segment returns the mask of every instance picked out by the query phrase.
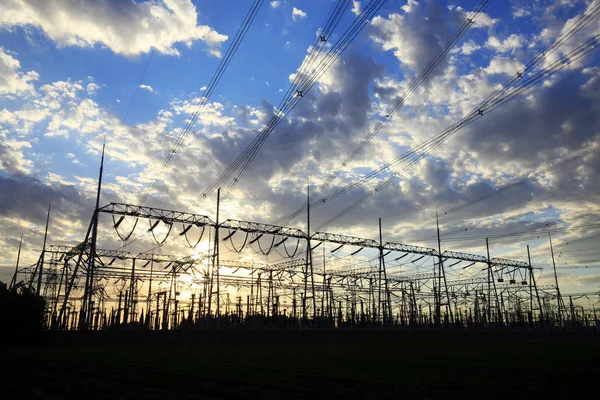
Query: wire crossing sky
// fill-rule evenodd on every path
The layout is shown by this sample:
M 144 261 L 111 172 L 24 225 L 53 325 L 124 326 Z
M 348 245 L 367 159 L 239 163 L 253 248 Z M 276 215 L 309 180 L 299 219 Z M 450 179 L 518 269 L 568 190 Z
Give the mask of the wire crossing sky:
M 0 266 L 0 280 L 9 280 L 23 231 L 22 262 L 32 262 L 40 248 L 48 203 L 53 203 L 49 242 L 73 246 L 82 240 L 92 215 L 100 154 L 105 137 L 107 143 L 101 204 L 120 202 L 193 212 L 214 218 L 217 189 L 221 188 L 221 220 L 238 219 L 306 228 L 307 186 L 310 190 L 311 229 L 376 239 L 378 217 L 382 217 L 385 240 L 431 246 L 436 239 L 435 210 L 440 210 L 442 246 L 450 250 L 480 250 L 488 237 L 494 252 L 521 260 L 529 243 L 534 264 L 544 267 L 551 263 L 547 234 L 551 230 L 565 291 L 594 291 L 600 283 L 594 272 L 599 238 L 600 106 L 600 1 L 461 0 L 457 2 L 414 0 L 241 1 L 169 0 L 20 2 L 0 0 Z M 170 240 L 154 250 L 166 227 L 133 229 L 133 220 L 112 221 L 123 234 L 119 237 L 110 230 L 99 232 L 103 247 L 178 253 L 190 250 Z M 184 233 L 188 244 L 194 244 L 200 234 L 193 229 Z M 295 251 L 291 242 L 287 247 L 273 246 L 282 256 Z M 357 253 L 357 265 L 369 261 Z

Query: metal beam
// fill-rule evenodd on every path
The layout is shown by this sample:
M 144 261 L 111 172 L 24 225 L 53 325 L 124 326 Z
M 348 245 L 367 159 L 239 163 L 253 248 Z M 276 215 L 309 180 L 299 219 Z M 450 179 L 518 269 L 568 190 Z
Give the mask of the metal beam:
M 428 255 L 432 256 L 439 254 L 435 249 L 423 247 L 392 242 L 388 242 L 382 247 L 385 249 L 405 252 L 406 253 L 410 253 Z
M 133 205 L 121 203 L 111 203 L 97 210 L 100 212 L 111 214 L 156 220 L 160 220 L 167 224 L 177 223 L 188 224 L 192 224 L 198 226 L 214 226 L 215 224 L 209 217 L 201 215 L 177 211 L 163 209 L 150 207 Z
M 466 253 L 445 250 L 442 254 L 442 257 L 450 259 L 463 260 L 461 261 L 476 262 L 487 263 L 487 258 L 483 256 Z
M 364 247 L 375 248 L 379 248 L 379 243 L 371 239 L 367 239 L 344 235 L 328 233 L 320 232 L 315 232 L 311 237 L 312 240 L 315 240 L 332 243 L 336 243 L 342 245 L 350 245 Z
M 156 262 L 175 262 L 185 264 L 195 263 L 203 257 L 197 257 L 174 255 L 168 255 L 148 253 L 144 253 L 134 254 L 126 251 L 102 249 L 96 249 L 96 257 L 102 257 L 115 258 L 121 260 L 130 260 L 134 259 L 148 261 L 152 260 Z M 65 254 L 71 258 L 75 255 L 73 252 L 75 248 L 69 246 L 55 245 L 51 245 L 47 247 L 46 253 Z M 89 255 L 89 245 L 85 249 L 84 254 Z
M 306 239 L 307 237 L 306 233 L 299 229 L 260 223 L 228 219 L 219 225 L 222 228 L 254 233 L 267 234 L 285 237 L 290 237 L 302 239 Z
M 512 260 L 500 258 L 492 258 L 491 261 L 492 265 L 500 267 L 509 267 L 524 268 L 528 269 L 531 267 L 528 263 Z

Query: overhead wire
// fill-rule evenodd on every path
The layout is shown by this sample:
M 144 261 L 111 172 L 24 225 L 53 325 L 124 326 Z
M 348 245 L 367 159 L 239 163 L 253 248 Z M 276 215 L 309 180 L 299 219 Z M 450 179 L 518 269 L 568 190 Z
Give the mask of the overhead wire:
M 489 4 L 491 0 L 482 0 L 476 6 L 470 14 L 467 14 L 463 22 L 459 27 L 421 73 L 412 81 L 407 90 L 403 93 L 389 110 L 384 114 L 384 118 L 376 122 L 374 126 L 355 149 L 348 155 L 337 169 L 330 174 L 327 178 L 309 198 L 309 202 L 313 200 L 329 187 L 348 165 L 370 142 L 385 125 L 385 124 L 391 120 L 396 112 L 401 109 L 407 100 L 431 74 L 444 59 L 453 47 L 459 42 Z M 282 224 L 286 224 L 293 218 L 305 212 L 306 208 L 306 203 L 293 212 L 280 220 Z
M 597 150 L 598 146 L 593 146 L 579 151 L 564 159 L 558 161 L 544 169 L 531 173 L 527 176 L 519 179 L 518 181 L 507 184 L 489 193 L 463 203 L 440 214 L 440 220 L 449 214 L 461 210 L 505 192 L 513 188 L 518 187 L 526 183 L 532 179 L 534 174 L 538 175 L 552 171 L 566 164 L 582 157 L 589 153 Z M 587 184 L 584 189 L 582 187 L 560 192 L 552 193 L 535 200 L 537 202 L 545 201 L 562 196 L 566 199 L 568 195 L 581 190 L 588 190 L 587 186 L 600 182 L 600 180 Z M 443 236 L 447 238 L 449 236 L 467 231 L 467 228 L 463 226 L 451 232 L 444 232 Z M 592 192 L 584 193 L 570 200 L 580 200 L 600 192 L 600 188 Z M 434 239 L 438 236 L 435 234 L 426 237 L 412 240 L 418 242 L 430 239 Z M 425 220 L 420 223 L 425 224 L 431 220 Z M 507 208 L 512 209 L 513 207 Z M 506 211 L 505 207 L 503 210 Z
M 535 73 L 531 72 L 600 13 L 600 3 L 590 8 L 577 20 L 559 35 L 554 41 L 549 44 L 528 63 L 464 117 L 443 131 L 403 154 L 393 161 L 351 183 L 334 192 L 330 195 L 311 205 L 313 207 L 317 207 L 378 176 L 404 161 L 408 163 L 404 170 L 409 168 L 425 156 L 432 150 L 440 145 L 450 136 L 469 124 L 483 116 L 484 111 L 488 113 L 520 94 L 542 80 L 546 79 L 567 65 L 586 54 L 597 46 L 597 36 L 593 37 L 568 54 L 561 57 L 556 61 Z M 298 213 L 294 212 L 282 219 L 292 218 Z M 521 85 L 513 88 L 514 83 L 518 83 Z M 376 193 L 379 188 L 375 188 Z
M 294 105 L 292 101 L 296 102 L 300 99 L 295 94 L 302 91 L 296 89 L 304 76 L 297 73 L 286 93 L 281 100 L 279 104 L 275 109 L 276 111 L 269 121 L 261 131 L 236 159 L 222 172 L 216 180 L 212 182 L 204 192 L 196 198 L 194 202 L 185 209 L 188 210 L 197 205 L 228 179 L 257 144 L 261 142 L 262 138 L 268 134 L 270 128 L 276 121 L 280 117 L 283 110 Z M 324 24 L 325 28 L 319 33 L 326 38 L 331 34 L 339 22 L 344 10 L 348 5 L 348 0 L 339 0 L 334 9 Z M 304 62 L 301 65 L 299 71 L 303 73 L 307 65 L 311 65 L 321 52 L 325 46 L 325 42 L 318 37 L 316 41 L 310 48 Z
M 318 67 L 316 71 L 312 71 L 310 76 L 305 77 L 301 85 L 301 90 L 296 91 L 299 95 L 295 98 L 299 100 L 294 103 L 289 110 L 285 110 L 284 115 L 277 119 L 271 131 L 275 129 L 283 120 L 287 115 L 299 102 L 304 95 L 303 93 L 307 92 L 315 85 L 318 80 L 338 58 L 379 9 L 386 1 L 382 1 L 373 1 L 366 6 L 361 12 L 355 21 L 360 22 L 350 26 L 338 41 L 332 47 Z M 252 162 L 266 139 L 266 136 L 261 144 L 255 148 L 251 155 L 245 160 L 244 164 L 235 177 L 230 183 L 225 193 L 225 199 L 237 184 L 240 178 L 244 173 Z
M 235 36 L 206 87 L 202 97 L 199 100 L 191 117 L 187 120 L 186 124 L 178 136 L 171 150 L 164 161 L 152 182 L 138 201 L 139 205 L 144 204 L 160 180 L 163 174 L 172 162 L 177 152 L 181 147 L 190 131 L 197 120 L 203 107 L 206 105 L 215 89 L 246 35 L 257 14 L 265 0 L 254 0 Z
M 399 171 L 395 171 L 374 189 L 363 196 L 347 209 L 343 210 L 337 215 L 323 223 L 321 227 L 328 225 L 350 211 L 372 195 L 391 183 L 401 172 L 405 172 L 436 148 L 442 144 L 450 137 L 461 129 L 482 117 L 485 110 L 486 114 L 503 105 L 525 91 L 531 88 L 538 83 L 544 81 L 575 61 L 584 56 L 599 46 L 600 35 L 596 35 L 570 52 L 540 71 L 527 78 L 521 86 L 511 89 L 502 87 L 501 91 L 505 92 L 503 96 L 494 96 L 490 103 L 484 102 L 473 111 L 452 126 L 399 157 L 392 162 L 341 189 L 324 199 L 323 204 L 327 200 L 337 197 L 375 177 L 391 169 L 391 167 L 403 162 L 407 162 Z
M 224 192 L 223 199 L 227 198 L 270 135 L 274 130 L 296 106 L 321 77 L 338 58 L 360 32 L 368 22 L 383 5 L 386 0 L 371 0 L 326 54 L 315 69 L 308 76 L 303 77 L 292 97 L 284 101 L 283 108 L 278 108 L 267 124 L 255 138 L 215 181 L 200 195 L 188 209 L 198 204 L 209 194 L 232 178 L 233 173 L 237 171 Z M 331 25 L 333 29 L 339 20 Z

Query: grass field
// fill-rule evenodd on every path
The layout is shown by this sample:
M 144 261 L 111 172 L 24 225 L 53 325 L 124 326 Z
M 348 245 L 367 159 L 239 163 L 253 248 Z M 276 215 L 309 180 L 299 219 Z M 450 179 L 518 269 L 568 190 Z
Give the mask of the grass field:
M 596 397 L 600 375 L 600 335 L 560 334 L 412 332 L 343 331 L 317 332 L 187 332 L 102 334 L 96 333 L 47 336 L 35 339 L 39 345 L 17 345 L 0 347 L 0 356 L 7 367 L 1 373 L 0 399 L 30 398 L 57 399 L 67 398 L 96 399 L 264 398 L 268 399 L 441 398 L 458 399 L 571 398 Z M 586 388 L 595 390 L 584 396 Z

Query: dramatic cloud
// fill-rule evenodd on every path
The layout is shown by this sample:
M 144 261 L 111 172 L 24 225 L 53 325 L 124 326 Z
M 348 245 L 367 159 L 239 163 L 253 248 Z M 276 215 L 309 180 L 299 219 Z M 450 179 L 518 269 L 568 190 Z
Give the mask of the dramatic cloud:
M 212 55 L 220 56 L 220 45 L 227 39 L 226 35 L 220 34 L 207 25 L 197 25 L 198 14 L 195 5 L 189 0 L 152 0 L 144 2 L 123 1 L 61 0 L 38 1 L 2 0 L 0 4 L 0 25 L 6 28 L 15 26 L 39 28 L 60 46 L 74 46 L 87 47 L 99 44 L 105 46 L 116 53 L 131 56 L 149 52 L 153 47 L 163 54 L 176 55 L 180 54 L 174 44 L 180 43 L 191 46 L 194 41 L 204 41 Z
M 20 62 L 10 54 L 6 52 L 4 48 L 0 46 L 0 95 L 6 95 L 15 94 L 24 95 L 33 91 L 33 83 L 39 79 L 39 75 L 34 71 L 22 72 L 21 70 Z
M 394 54 L 401 63 L 407 66 L 414 72 L 419 73 L 436 55 L 458 25 L 462 13 L 458 11 L 450 11 L 440 5 L 432 3 L 424 10 L 416 1 L 410 1 L 402 8 L 403 12 L 391 14 L 386 18 L 379 16 L 374 17 L 371 24 L 371 39 L 385 51 L 393 50 Z
M 587 58 L 463 129 L 417 162 L 406 161 L 324 203 L 321 199 L 360 180 L 461 119 L 547 44 L 565 25 L 557 15 L 548 22 L 537 8 L 532 10 L 531 30 L 514 29 L 524 18 L 502 20 L 484 14 L 426 82 L 417 88 L 371 141 L 346 166 L 342 164 L 410 86 L 465 18 L 465 10 L 432 2 L 409 1 L 385 9 L 364 32 L 363 43 L 350 47 L 274 130 L 232 192 L 220 205 L 224 217 L 272 223 L 305 203 L 307 183 L 314 192 L 332 172 L 343 166 L 341 173 L 314 202 L 311 214 L 313 229 L 358 200 L 365 201 L 322 230 L 373 238 L 379 216 L 384 220 L 384 239 L 435 245 L 435 209 L 439 209 L 444 249 L 462 249 L 482 253 L 486 236 L 555 224 L 566 229 L 555 240 L 564 261 L 586 260 L 572 254 L 597 245 L 596 232 L 579 228 L 585 222 L 595 222 L 600 208 L 600 158 L 593 149 L 600 144 L 600 74 L 596 58 Z M 6 49 L 5 76 L 26 82 L 20 92 L 13 88 L 0 108 L 0 193 L 11 191 L 30 198 L 22 205 L 0 195 L 1 230 L 0 248 L 7 249 L 2 262 L 14 258 L 20 229 L 40 229 L 49 200 L 57 204 L 55 222 L 66 233 L 53 231 L 53 241 L 80 241 L 91 214 L 100 149 L 106 135 L 107 153 L 102 201 L 136 202 L 153 180 L 206 93 L 201 80 L 191 76 L 183 91 L 175 83 L 149 96 L 138 96 L 143 111 L 122 123 L 123 105 L 104 99 L 129 98 L 130 93 L 87 71 L 57 78 L 43 75 L 27 81 L 27 71 L 38 67 Z M 206 104 L 145 204 L 170 209 L 186 209 L 236 158 L 273 118 L 291 68 L 277 75 L 269 71 L 251 83 L 234 62 L 230 68 L 238 68 L 235 78 L 227 74 L 223 83 L 240 90 L 218 90 Z M 525 237 L 492 240 L 492 255 L 525 257 L 524 243 L 530 244 L 535 265 L 547 266 L 547 244 Z M 163 12 L 181 15 L 176 2 L 107 2 L 108 10 L 96 13 L 94 20 L 101 21 L 119 7 L 125 10 L 111 24 L 129 20 L 127 12 Z M 63 45 L 96 46 L 112 48 L 116 38 L 72 43 L 49 28 L 31 22 Z M 154 246 L 145 226 L 135 234 L 141 238 L 127 250 L 146 250 Z M 190 209 L 205 215 L 214 215 L 215 193 Z M 119 247 L 109 223 L 102 223 L 102 246 Z M 393 171 L 399 172 L 399 178 L 377 191 L 373 190 Z M 4 1 L 4 9 L 46 8 Z M 302 227 L 307 217 L 303 214 L 284 224 Z M 177 71 L 188 60 L 168 57 Z M 592 280 L 570 279 L 571 285 L 589 285 Z M 178 49 L 176 40 L 163 46 L 165 52 Z M 139 79 L 136 68 L 129 89 L 135 90 Z M 40 238 L 26 233 L 26 243 L 38 243 Z M 75 6 L 64 14 L 69 18 L 81 11 Z M 305 13 L 295 8 L 293 20 L 304 18 Z M 143 47 L 136 41 L 121 46 L 130 49 Z M 299 37 L 285 53 L 304 44 Z M 556 162 L 582 152 L 580 156 L 555 166 Z M 139 60 L 110 56 L 127 63 Z M 187 26 L 195 26 L 198 16 L 192 7 L 194 21 Z M 353 12 L 359 12 L 359 2 L 353 2 Z M 141 84 L 140 89 L 152 91 L 152 87 Z M 179 252 L 190 251 L 182 247 L 172 247 Z M 243 70 L 252 68 L 244 59 Z
M 56 211 L 60 210 L 71 213 L 79 209 L 82 205 L 83 199 L 73 186 L 57 185 L 55 189 L 52 186 L 45 184 L 34 178 L 26 176 L 6 178 L 0 176 L 0 214 L 8 218 L 18 216 L 26 219 L 35 223 L 40 223 L 44 221 L 48 205 L 51 202 Z
M 30 160 L 25 159 L 21 150 L 21 149 L 31 147 L 30 143 L 23 141 L 7 140 L 4 135 L 0 135 L 1 142 L 0 143 L 0 171 L 4 171 L 10 174 L 25 174 L 31 171 L 33 164 Z

